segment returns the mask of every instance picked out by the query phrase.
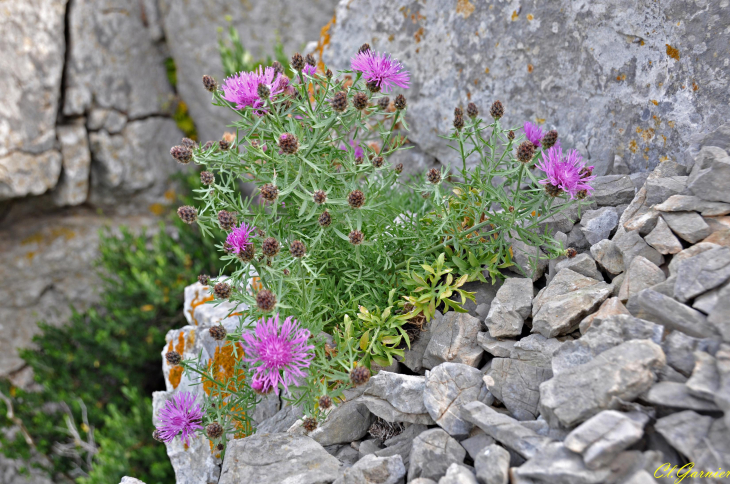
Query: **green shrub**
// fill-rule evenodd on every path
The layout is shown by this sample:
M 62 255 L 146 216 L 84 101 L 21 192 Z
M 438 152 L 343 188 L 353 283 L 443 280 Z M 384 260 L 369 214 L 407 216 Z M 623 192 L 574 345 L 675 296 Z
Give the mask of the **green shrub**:
M 32 370 L 41 390 L 29 392 L 13 388 L 6 381 L 0 384 L 4 395 L 10 396 L 17 416 L 26 427 L 38 452 L 48 457 L 39 464 L 58 479 L 70 480 L 89 472 L 85 457 L 81 460 L 57 454 L 53 444 L 69 442 L 59 403 L 66 402 L 80 430 L 81 439 L 87 439 L 89 432 L 84 430 L 80 400 L 88 409 L 88 430 L 94 429 L 95 440 L 102 446 L 94 461 L 105 471 L 94 470 L 86 482 L 118 482 L 125 473 L 131 473 L 149 484 L 170 482 L 174 479 L 164 446 L 152 439 L 151 407 L 148 399 L 141 398 L 164 388 L 160 358 L 166 332 L 185 324 L 182 309 L 184 287 L 193 283 L 200 272 L 217 273 L 219 266 L 211 240 L 202 240 L 199 232 L 188 227 L 180 231 L 182 223 L 177 220 L 167 224 L 161 223 L 155 233 L 134 235 L 124 228 L 119 238 L 108 232 L 101 234 L 99 268 L 103 277 L 102 300 L 97 306 L 83 313 L 74 312 L 67 325 L 57 327 L 41 324 L 42 333 L 34 338 L 37 349 L 22 351 L 22 356 Z M 12 439 L 0 433 L 3 452 L 9 457 L 29 460 L 32 450 L 19 431 Z M 184 179 L 187 186 L 198 187 L 197 174 L 192 174 Z M 12 423 L 2 411 L 0 426 L 9 427 Z M 118 456 L 124 454 L 124 462 L 115 462 Z

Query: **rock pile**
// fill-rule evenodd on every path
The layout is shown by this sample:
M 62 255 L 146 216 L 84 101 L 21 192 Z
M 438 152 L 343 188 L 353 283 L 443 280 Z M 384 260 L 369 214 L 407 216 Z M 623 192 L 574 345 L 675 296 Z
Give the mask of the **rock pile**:
M 350 390 L 345 403 L 334 409 L 317 429 L 307 436 L 297 409 L 274 402 L 261 412 L 257 434 L 231 443 L 221 464 L 206 445 L 167 444 L 179 482 L 234 482 L 254 474 L 258 483 L 287 482 L 369 484 L 381 483 L 496 484 L 516 483 L 635 484 L 653 482 L 653 475 L 681 475 L 693 461 L 695 471 L 718 472 L 730 458 L 730 234 L 730 157 L 725 150 L 730 142 L 730 125 L 710 135 L 689 169 L 668 160 L 657 167 L 632 197 L 625 196 L 624 182 L 612 176 L 598 178 L 602 189 L 593 206 L 559 238 L 584 241 L 575 245 L 580 254 L 539 269 L 535 280 L 511 273 L 498 285 L 471 283 L 478 297 L 467 313 L 438 313 L 399 365 L 374 375 L 364 388 Z M 191 334 L 227 314 L 227 307 L 213 308 L 188 302 L 190 326 L 168 333 L 170 344 L 181 340 L 185 352 L 215 353 L 215 343 L 202 337 L 187 345 Z M 205 298 L 206 290 L 198 284 L 187 289 L 186 300 Z M 176 390 L 155 394 L 156 406 Z M 394 433 L 386 437 L 374 430 L 385 425 Z M 706 482 L 725 482 L 717 474 Z M 177 388 L 190 388 L 185 380 Z

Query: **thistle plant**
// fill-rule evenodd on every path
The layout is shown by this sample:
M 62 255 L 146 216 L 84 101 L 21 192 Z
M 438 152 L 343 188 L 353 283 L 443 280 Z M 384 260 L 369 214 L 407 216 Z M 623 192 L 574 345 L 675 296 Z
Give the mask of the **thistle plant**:
M 499 124 L 505 107 L 497 101 L 490 111 L 494 121 L 486 125 L 473 104 L 455 111 L 454 130 L 449 137 L 461 158 L 462 167 L 435 169 L 408 182 L 401 180 L 402 165 L 389 161 L 405 145 L 407 99 L 399 92 L 392 106 L 386 94 L 409 87 L 409 75 L 398 61 L 365 45 L 352 59 L 351 69 L 335 75 L 328 69 L 318 70 L 313 57 L 295 54 L 290 61 L 291 79 L 280 68 L 264 67 L 232 75 L 220 84 L 206 76 L 203 86 L 212 92 L 213 103 L 233 113 L 233 132 L 219 141 L 189 148 L 191 161 L 205 169 L 205 186 L 197 191 L 200 204 L 180 212 L 187 223 L 195 223 L 211 238 L 219 227 L 228 234 L 217 246 L 227 267 L 209 281 L 218 304 L 222 299 L 234 303 L 241 322 L 235 331 L 214 331 L 236 360 L 236 372 L 222 378 L 200 361 L 179 362 L 206 387 L 203 425 L 220 424 L 224 442 L 231 428 L 249 429 L 248 416 L 261 395 L 274 392 L 304 409 L 307 429 L 315 429 L 317 421 L 343 399 L 343 390 L 369 381 L 372 362 L 385 367 L 410 347 L 409 331 L 416 330 L 439 309 L 464 311 L 460 306 L 474 295 L 461 288 L 467 281 L 501 277 L 500 270 L 512 266 L 514 240 L 546 251 L 546 257 L 557 256 L 563 250 L 543 228 L 546 219 L 578 202 L 590 189 L 591 174 L 574 151 L 564 156 L 557 146 L 548 151 Z M 254 197 L 244 198 L 239 191 L 241 182 L 254 184 Z M 426 274 L 409 269 L 421 265 Z M 179 161 L 181 150 L 172 150 Z M 259 279 L 251 285 L 252 273 Z

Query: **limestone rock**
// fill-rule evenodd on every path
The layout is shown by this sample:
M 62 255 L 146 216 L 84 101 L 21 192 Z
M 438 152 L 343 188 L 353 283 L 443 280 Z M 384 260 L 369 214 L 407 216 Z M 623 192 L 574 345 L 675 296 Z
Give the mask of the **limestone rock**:
M 611 297 L 602 303 L 597 312 L 593 313 L 582 320 L 579 326 L 581 334 L 585 334 L 594 322 L 599 322 L 615 315 L 630 315 L 629 311 L 627 310 L 618 297 Z
M 456 463 L 452 463 L 447 470 L 446 474 L 440 479 L 438 484 L 477 484 L 477 481 L 473 473 L 465 467 Z
M 395 455 L 400 455 L 405 466 L 408 467 L 410 462 L 410 456 L 413 440 L 420 434 L 428 429 L 425 425 L 417 424 L 410 424 L 402 433 L 383 442 L 386 448 L 375 451 L 374 455 L 381 457 L 387 457 Z
M 408 91 L 409 139 L 442 162 L 456 167 L 455 154 L 437 134 L 451 129 L 453 107 L 472 101 L 485 115 L 496 98 L 509 99 L 502 125 L 516 126 L 536 116 L 547 119 L 546 128 L 558 127 L 563 147 L 579 147 L 599 176 L 610 172 L 617 155 L 633 172 L 658 166 L 660 156 L 682 159 L 694 133 L 711 131 L 730 117 L 726 80 L 717 81 L 712 73 L 724 70 L 722 55 L 714 58 L 712 48 L 689 55 L 689 38 L 704 39 L 707 32 L 705 22 L 677 25 L 664 19 L 690 11 L 699 18 L 722 18 L 724 9 L 713 2 L 691 7 L 677 0 L 661 3 L 648 17 L 633 3 L 610 4 L 593 2 L 578 12 L 568 0 L 548 2 L 520 10 L 513 4 L 494 4 L 473 1 L 415 3 L 403 0 L 393 2 L 380 1 L 340 3 L 328 42 L 324 42 L 324 62 L 334 69 L 346 67 L 361 43 L 367 40 L 375 51 L 387 51 L 403 62 L 411 74 L 411 87 Z M 697 89 L 688 100 L 681 88 L 684 80 L 666 78 L 666 69 L 698 73 Z M 646 86 L 664 82 L 660 90 L 664 95 L 656 106 L 650 101 L 656 97 Z M 665 108 L 675 122 L 654 127 L 652 115 L 666 119 Z M 730 35 L 714 25 L 720 45 Z M 575 83 L 576 78 L 606 80 L 589 85 Z M 637 65 L 647 66 L 640 76 L 634 76 L 633 58 Z M 643 34 L 654 31 L 664 33 L 656 38 Z M 627 34 L 644 42 L 627 42 Z M 616 25 L 632 25 L 628 33 Z M 627 183 L 624 191 L 629 195 L 634 187 Z M 626 80 L 618 71 L 628 68 Z M 452 65 L 464 66 L 456 74 Z M 549 44 L 562 49 L 546 49 Z M 668 142 L 655 142 L 665 136 Z M 636 105 L 648 106 L 637 111 Z
M 623 204 L 630 203 L 634 197 L 635 193 L 634 185 L 629 176 L 623 175 L 606 175 L 597 177 L 592 184 L 594 191 L 592 197 L 596 201 L 599 206 L 617 206 Z
M 463 290 L 474 293 L 475 301 L 467 300 L 462 307 L 469 312 L 469 314 L 482 320 L 487 316 L 492 302 L 496 296 L 503 283 L 500 279 L 493 284 L 490 282 L 473 281 L 465 283 L 462 287 Z M 450 298 L 461 303 L 461 298 L 457 293 Z M 487 270 L 486 278 L 489 281 L 490 277 Z
M 588 363 L 570 368 L 557 375 L 540 385 L 540 410 L 543 417 L 553 426 L 560 425 L 570 427 L 586 420 L 602 410 L 616 408 L 620 400 L 630 401 L 651 387 L 655 378 L 655 371 L 664 366 L 666 362 L 664 354 L 657 344 L 648 340 L 631 340 L 603 352 Z
M 438 326 L 441 322 L 443 315 L 437 310 L 431 321 L 424 323 L 422 330 L 418 335 L 416 341 L 411 343 L 410 349 L 405 349 L 403 358 L 397 357 L 398 360 L 415 373 L 423 373 L 423 358 L 432 336 L 432 328 Z
M 333 484 L 397 484 L 401 482 L 406 473 L 406 469 L 400 456 L 396 455 L 391 457 L 379 457 L 371 454 L 362 458 L 351 467 L 344 470 L 342 476 L 335 480 Z
M 571 451 L 561 443 L 554 442 L 548 445 L 534 457 L 521 466 L 513 470 L 513 475 L 517 482 L 545 482 L 585 484 L 603 484 L 607 481 L 612 472 L 610 468 L 604 468 L 597 470 L 588 469 L 579 455 Z
M 711 234 L 710 227 L 706 224 L 701 216 L 695 212 L 667 212 L 662 215 L 671 230 L 681 238 L 691 243 L 695 243 L 700 241 Z
M 554 354 L 564 343 L 555 338 L 546 338 L 537 332 L 521 339 L 515 344 L 510 352 L 510 358 L 522 361 L 536 366 L 549 367 Z
M 156 201 L 163 200 L 163 194 L 169 185 L 168 177 L 181 166 L 170 157 L 169 152 L 170 147 L 178 143 L 182 135 L 172 119 L 158 117 L 150 117 L 145 119 L 128 123 L 121 133 L 112 135 L 104 130 L 89 135 L 91 149 L 93 160 L 91 174 L 91 186 L 90 201 L 95 204 L 116 204 L 118 199 L 137 195 L 141 196 L 143 201 Z
M 532 310 L 533 322 L 533 332 L 538 332 L 548 338 L 569 333 L 576 329 L 580 321 L 588 314 L 596 310 L 601 303 L 609 296 L 611 289 L 608 284 L 582 275 L 569 269 L 563 269 L 555 277 L 546 288 L 539 292 L 534 301 Z
M 461 419 L 460 410 L 463 405 L 472 401 L 481 401 L 488 405 L 493 403 L 494 399 L 487 389 L 482 380 L 482 373 L 477 369 L 466 365 L 453 363 L 442 363 L 426 373 L 425 389 L 423 395 L 423 402 L 430 415 L 437 424 L 455 438 L 466 438 L 473 425 Z
M 94 105 L 125 113 L 130 119 L 138 119 L 170 112 L 173 91 L 168 81 L 164 63 L 165 57 L 163 50 L 153 37 L 150 25 L 145 25 L 144 4 L 133 0 L 105 1 L 101 4 L 92 0 L 75 0 L 70 7 L 69 20 L 69 41 L 66 70 L 66 87 L 63 110 L 65 116 L 82 115 Z M 174 163 L 168 155 L 157 162 Z M 167 149 L 174 144 L 168 142 Z
M 662 203 L 672 196 L 685 192 L 688 176 L 673 176 L 659 177 L 649 176 L 645 185 L 647 192 L 646 205 L 651 206 Z
M 58 138 L 61 145 L 62 161 L 62 172 L 57 187 L 53 194 L 54 201 L 57 206 L 76 205 L 83 203 L 86 199 L 88 194 L 91 157 L 86 130 L 83 125 L 73 125 L 69 126 L 59 126 L 57 130 Z
M 59 101 L 65 49 L 64 32 L 64 23 L 67 0 L 33 0 L 35 1 L 3 2 L 3 14 L 0 18 L 0 69 L 4 74 L 0 80 L 0 91 L 4 94 L 0 113 L 0 200 L 31 194 L 38 194 L 53 186 L 55 182 L 38 192 L 37 184 L 32 191 L 26 189 L 31 186 L 26 182 L 20 184 L 16 178 L 30 172 L 29 162 L 35 164 L 33 172 L 46 180 L 54 179 L 47 174 L 56 173 L 60 158 L 57 152 L 49 152 L 56 140 L 55 126 Z M 7 172 L 8 167 L 24 167 L 26 171 L 15 170 Z M 17 189 L 7 189 L 9 181 L 17 183 Z
M 62 165 L 62 158 L 60 153 L 54 150 L 50 150 L 39 154 L 30 154 L 22 152 L 16 152 L 0 157 L 0 201 L 8 199 L 30 195 L 39 195 L 54 187 L 58 182 Z
M 707 339 L 700 339 L 692 337 L 680 331 L 672 331 L 665 339 L 662 345 L 664 351 L 667 358 L 667 363 L 681 373 L 688 376 L 692 373 L 695 365 L 694 351 L 704 351 L 713 354 L 717 351 L 720 343 Z
M 661 266 L 663 262 L 663 256 L 653 248 L 647 244 L 636 230 L 631 232 L 627 232 L 619 236 L 618 234 L 613 238 L 617 248 L 622 255 L 625 269 L 629 268 L 632 260 L 637 256 L 642 256 L 658 266 Z
M 353 441 L 358 440 L 366 436 L 373 420 L 370 412 L 365 404 L 359 400 L 355 399 L 343 403 L 335 407 L 309 436 L 321 445 L 326 446 L 337 444 L 348 444 Z
M 689 335 L 701 338 L 716 335 L 716 331 L 708 322 L 706 317 L 701 313 L 693 309 L 651 289 L 645 289 L 630 298 L 627 304 L 627 308 L 634 316 L 664 325 L 669 329 L 681 331 Z
M 662 217 L 658 217 L 656 227 L 646 236 L 645 240 L 649 245 L 655 249 L 661 254 L 675 254 L 681 251 L 682 247 L 681 243 L 671 231 Z
M 571 258 L 567 258 L 557 263 L 555 267 L 556 273 L 566 268 L 573 270 L 573 271 L 583 275 L 600 281 L 604 280 L 603 276 L 596 266 L 596 262 L 589 254 L 583 253 Z
M 478 366 L 484 351 L 476 342 L 476 337 L 481 327 L 481 322 L 476 318 L 466 313 L 458 313 L 454 311 L 448 311 L 438 324 L 432 324 L 431 328 L 432 336 L 426 349 L 423 360 L 423 367 L 430 369 L 444 362 L 462 363 L 474 367 Z
M 715 471 L 723 466 L 730 458 L 730 440 L 728 436 L 728 429 L 723 419 L 714 420 L 712 417 L 700 415 L 690 410 L 679 413 L 675 413 L 657 420 L 655 428 L 673 447 L 686 456 L 695 464 L 695 469 L 705 469 Z
M 305 484 L 328 484 L 338 478 L 340 464 L 338 460 L 326 452 L 323 447 L 308 437 L 277 433 L 273 434 L 257 434 L 245 438 L 230 441 L 226 453 L 221 470 L 219 484 L 232 484 L 242 482 L 254 482 L 262 484 L 278 484 L 282 482 L 295 482 Z
M 664 202 L 654 207 L 656 210 L 664 212 L 691 211 L 700 212 L 703 217 L 721 216 L 730 213 L 730 203 L 714 202 L 705 200 L 699 197 L 690 195 L 673 195 Z
M 462 407 L 462 417 L 471 422 L 497 441 L 526 459 L 531 458 L 552 440 L 546 437 L 539 435 L 533 431 L 521 425 L 517 420 L 496 411 L 490 407 L 480 402 L 472 402 Z
M 622 302 L 626 302 L 630 297 L 635 295 L 643 290 L 665 281 L 666 277 L 663 271 L 649 260 L 641 256 L 636 256 L 631 262 L 619 291 L 619 298 Z
M 718 300 L 708 317 L 708 322 L 719 332 L 722 337 L 723 341 L 730 341 L 730 285 L 726 285 L 720 292 L 718 295 Z
M 584 422 L 570 433 L 566 438 L 564 442 L 566 448 L 583 456 L 587 468 L 595 470 L 611 462 L 622 451 L 643 437 L 643 428 L 650 418 L 643 413 L 626 414 L 611 410 L 601 412 Z
M 565 342 L 554 354 L 552 361 L 552 370 L 555 375 L 560 374 L 569 369 L 590 362 L 598 355 L 609 349 L 619 345 L 627 341 L 637 339 L 647 339 L 659 344 L 661 344 L 664 328 L 660 325 L 622 314 L 610 316 L 594 323 L 582 337 L 576 340 Z
M 711 290 L 695 298 L 692 307 L 706 314 L 711 314 L 719 300 L 719 296 L 723 289 L 730 283 L 726 283 L 726 284 Z
M 619 219 L 618 215 L 613 207 L 603 207 L 597 210 L 586 211 L 582 218 L 580 223 L 582 232 L 591 246 L 604 239 L 608 239 L 612 231 L 616 228 Z M 631 195 L 632 200 L 634 194 L 632 188 Z
M 720 247 L 681 261 L 676 268 L 677 274 L 677 281 L 674 288 L 674 297 L 681 302 L 685 302 L 721 285 L 730 279 L 730 247 Z
M 615 275 L 624 272 L 624 266 L 623 257 L 614 241 L 604 239 L 591 247 L 590 252 L 593 257 L 602 268 L 611 274 Z
M 725 413 L 724 417 L 726 426 L 730 420 L 730 347 L 726 344 L 722 344 L 717 352 L 715 356 L 716 360 L 716 367 L 719 378 L 719 383 L 716 391 L 714 395 L 714 401 Z
M 711 401 L 713 402 L 720 386 L 720 375 L 717 368 L 715 358 L 711 355 L 702 351 L 694 351 L 695 365 L 691 377 L 686 383 L 687 388 L 690 394 L 696 397 Z
M 507 450 L 493 443 L 481 451 L 474 460 L 474 464 L 477 477 L 483 484 L 508 484 L 509 480 L 509 472 L 510 456 Z
M 145 483 L 135 478 L 127 476 L 124 476 L 120 482 L 120 484 L 145 484 Z
M 285 432 L 293 426 L 302 416 L 302 408 L 298 406 L 289 405 L 285 406 L 275 414 L 267 419 L 259 423 L 256 429 L 258 433 L 281 433 Z
M 493 438 L 489 436 L 477 427 L 473 427 L 470 433 L 470 437 L 459 442 L 473 460 L 480 454 L 482 450 L 495 442 Z
M 548 367 L 532 365 L 517 359 L 507 358 L 494 358 L 489 372 L 484 377 L 484 382 L 491 393 L 498 399 L 503 402 L 505 406 L 517 420 L 533 420 L 538 414 L 539 394 L 539 385 L 552 377 L 552 370 Z
M 644 237 L 650 233 L 656 226 L 660 213 L 652 208 L 648 209 L 646 207 L 642 207 L 636 214 L 634 217 L 624 223 L 623 227 L 625 231 L 637 231 L 640 235 Z
M 688 188 L 697 196 L 706 200 L 730 203 L 730 194 L 727 189 L 730 183 L 730 157 L 726 150 L 713 146 L 704 146 L 700 151 L 697 157 L 688 181 Z
M 656 383 L 643 398 L 652 405 L 659 405 L 672 408 L 685 409 L 700 411 L 718 411 L 720 410 L 714 402 L 695 397 L 690 393 L 688 387 L 684 384 L 675 382 L 665 381 Z
M 360 400 L 365 403 L 371 413 L 390 422 L 408 422 L 429 425 L 433 425 L 434 421 L 430 416 L 424 403 L 425 377 L 404 375 L 382 371 L 371 378 Z
M 509 357 L 511 349 L 515 344 L 515 340 L 499 340 L 492 338 L 488 332 L 479 332 L 477 335 L 477 342 L 485 351 L 496 357 Z
M 421 433 L 415 438 L 411 452 L 407 479 L 408 483 L 417 478 L 426 478 L 436 480 L 443 476 L 452 463 L 462 463 L 467 453 L 460 445 L 442 429 L 436 428 Z
M 521 278 L 507 278 L 497 292 L 495 297 L 491 304 L 485 323 L 489 329 L 489 333 L 492 338 L 501 338 L 521 335 L 524 320 L 530 316 L 532 306 L 533 286 L 531 279 Z
M 691 246 L 675 255 L 670 262 L 668 268 L 671 275 L 676 275 L 679 264 L 685 259 L 696 256 L 706 251 L 721 247 L 715 243 L 701 242 Z

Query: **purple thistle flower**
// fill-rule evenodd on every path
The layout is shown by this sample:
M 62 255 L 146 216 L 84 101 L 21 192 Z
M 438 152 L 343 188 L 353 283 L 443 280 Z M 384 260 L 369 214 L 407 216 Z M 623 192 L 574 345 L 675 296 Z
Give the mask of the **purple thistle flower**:
M 540 129 L 537 125 L 530 122 L 526 122 L 524 126 L 524 131 L 527 138 L 535 147 L 539 147 L 544 134 L 541 128 Z
M 279 325 L 279 314 L 267 320 L 263 318 L 259 321 L 253 334 L 249 333 L 243 334 L 243 345 L 245 356 L 245 361 L 253 364 L 254 375 L 251 386 L 261 393 L 267 393 L 272 390 L 278 395 L 280 383 L 288 392 L 288 385 L 297 385 L 297 378 L 302 378 L 306 376 L 303 370 L 308 368 L 314 356 L 312 351 L 314 347 L 306 344 L 310 335 L 309 330 L 301 328 L 297 320 L 287 317 L 283 324 Z
M 306 64 L 302 72 L 307 75 L 312 76 L 316 75 L 317 68 L 316 66 L 312 66 L 308 64 Z
M 368 50 L 360 53 L 351 60 L 351 66 L 353 70 L 361 72 L 366 82 L 373 82 L 385 93 L 389 93 L 394 85 L 405 89 L 409 87 L 409 72 L 404 70 L 401 63 L 389 55 L 377 53 Z
M 241 110 L 248 106 L 252 106 L 257 114 L 262 115 L 267 110 L 261 109 L 265 103 L 259 98 L 258 91 L 259 84 L 265 84 L 270 90 L 270 96 L 271 98 L 283 92 L 289 83 L 287 77 L 276 73 L 273 67 L 262 68 L 260 65 L 257 70 L 250 72 L 241 72 L 226 79 L 222 87 L 224 93 L 223 99 L 235 104 L 237 109 Z
M 536 166 L 547 174 L 547 178 L 538 182 L 543 185 L 551 185 L 561 189 L 570 195 L 571 199 L 575 199 L 578 192 L 585 190 L 588 195 L 594 190 L 589 183 L 596 178 L 591 174 L 581 174 L 581 170 L 585 168 L 592 170 L 592 167 L 586 167 L 580 154 L 575 150 L 568 151 L 567 155 L 563 156 L 562 148 L 558 146 L 553 146 L 547 152 L 543 152 L 541 162 Z
M 244 222 L 238 227 L 234 227 L 227 236 L 225 245 L 225 249 L 238 255 L 251 243 L 251 237 L 256 228 L 248 225 Z
M 161 423 L 157 428 L 160 437 L 162 441 L 167 442 L 171 441 L 180 433 L 181 439 L 188 446 L 190 437 L 194 436 L 195 430 L 204 428 L 199 424 L 202 417 L 202 411 L 199 405 L 195 403 L 195 396 L 192 392 L 183 391 L 174 396 L 172 400 L 166 402 L 165 407 L 159 412 L 158 417 Z
M 364 156 L 364 152 L 363 148 L 359 145 L 359 141 L 358 142 L 354 139 L 350 140 L 349 144 L 353 149 L 354 147 L 354 156 L 355 158 Z M 344 143 L 340 145 L 339 149 L 344 151 L 348 151 L 347 147 Z

